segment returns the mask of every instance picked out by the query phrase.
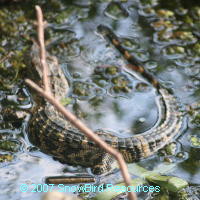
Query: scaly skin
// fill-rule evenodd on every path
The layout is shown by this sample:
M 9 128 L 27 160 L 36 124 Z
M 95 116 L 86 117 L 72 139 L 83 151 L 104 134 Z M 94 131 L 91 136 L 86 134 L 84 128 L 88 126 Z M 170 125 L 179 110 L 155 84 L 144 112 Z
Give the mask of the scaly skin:
M 108 171 L 115 166 L 113 157 L 106 153 L 90 140 L 69 122 L 62 117 L 47 101 L 44 106 L 37 106 L 34 108 L 33 115 L 29 123 L 28 133 L 30 141 L 39 148 L 43 152 L 51 155 L 60 161 L 66 163 L 73 165 L 79 165 L 92 168 L 95 174 L 100 174 Z M 98 131 L 97 134 L 105 141 L 113 147 L 119 150 L 127 163 L 135 162 L 153 155 L 171 141 L 175 137 L 179 135 L 183 126 L 183 116 L 178 107 L 178 103 L 175 97 L 166 89 L 161 86 L 158 81 L 141 66 L 121 45 L 116 35 L 107 27 L 100 25 L 98 29 L 102 35 L 109 39 L 116 48 L 121 52 L 128 63 L 127 67 L 131 70 L 137 71 L 142 77 L 147 79 L 157 91 L 159 97 L 158 101 L 159 115 L 159 119 L 155 125 L 149 130 L 140 134 L 125 138 L 121 138 L 108 131 Z M 61 99 L 65 96 L 66 92 L 69 87 L 67 82 L 59 65 L 56 58 L 48 55 L 47 57 L 51 74 L 51 84 L 56 98 Z M 31 55 L 33 63 L 41 77 L 41 73 L 39 61 L 38 47 L 35 42 L 33 46 L 32 55 Z

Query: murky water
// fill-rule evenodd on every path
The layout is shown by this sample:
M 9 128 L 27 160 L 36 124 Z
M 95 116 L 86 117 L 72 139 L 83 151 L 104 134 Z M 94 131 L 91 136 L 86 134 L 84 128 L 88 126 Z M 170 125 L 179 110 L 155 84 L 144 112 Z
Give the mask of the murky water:
M 24 78 L 30 75 L 26 69 L 30 67 L 29 51 L 31 44 L 31 38 L 36 36 L 36 30 L 33 24 L 35 17 L 34 6 L 38 4 L 44 11 L 45 18 L 49 24 L 46 33 L 47 48 L 50 53 L 57 56 L 60 63 L 70 84 L 70 90 L 66 93 L 66 97 L 70 102 L 68 106 L 76 115 L 80 117 L 93 129 L 109 129 L 121 136 L 125 137 L 145 131 L 154 125 L 157 119 L 156 93 L 152 86 L 144 81 L 139 79 L 133 74 L 122 68 L 126 63 L 123 58 L 115 48 L 97 32 L 97 26 L 101 24 L 108 26 L 117 34 L 125 47 L 165 86 L 173 89 L 174 94 L 180 99 L 184 111 L 191 105 L 200 101 L 199 89 L 200 83 L 200 53 L 199 32 L 200 6 L 198 2 L 182 1 L 167 2 L 154 0 L 148 1 L 125 1 L 117 3 L 106 0 L 93 1 L 89 0 L 59 1 L 52 0 L 48 1 L 43 0 L 20 3 L 0 5 L 0 57 L 4 57 L 9 53 L 8 57 L 0 65 L 0 158 L 1 162 L 0 179 L 0 199 L 40 199 L 42 192 L 20 192 L 20 184 L 43 184 L 46 176 L 58 175 L 86 171 L 80 167 L 73 167 L 59 163 L 41 152 L 30 144 L 26 134 L 27 120 L 21 111 L 28 112 L 34 103 L 31 96 L 32 92 L 23 82 Z M 191 184 L 200 184 L 200 176 L 199 143 L 191 143 L 191 136 L 199 138 L 200 117 L 198 105 L 195 111 L 192 107 L 188 116 L 188 129 L 177 140 L 177 149 L 174 155 L 166 156 L 156 156 L 140 163 L 148 169 L 155 167 L 167 157 L 173 160 L 176 166 L 170 174 L 184 179 Z M 184 155 L 182 159 L 178 157 L 180 152 Z M 17 119 L 15 113 L 17 113 L 19 119 Z

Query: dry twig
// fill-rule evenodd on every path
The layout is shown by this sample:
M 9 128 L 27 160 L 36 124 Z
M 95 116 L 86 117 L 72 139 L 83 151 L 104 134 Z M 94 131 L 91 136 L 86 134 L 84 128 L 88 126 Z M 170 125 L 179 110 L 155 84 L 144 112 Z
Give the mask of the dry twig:
M 38 6 L 36 6 L 37 16 L 37 21 L 38 25 L 37 28 L 38 36 L 38 40 L 40 48 L 40 60 L 43 71 L 43 80 L 44 90 L 48 93 L 50 94 L 51 92 L 51 90 L 48 76 L 49 72 L 48 66 L 46 60 L 46 51 L 44 41 L 44 29 L 45 24 L 43 20 L 43 16 L 41 8 Z
M 32 81 L 30 79 L 26 79 L 25 82 L 34 89 L 42 96 L 53 105 L 54 105 L 57 110 L 68 120 L 77 128 L 82 132 L 89 138 L 92 140 L 103 149 L 110 154 L 115 157 L 115 158 L 118 162 L 119 166 L 121 170 L 124 181 L 127 187 L 131 185 L 131 180 L 130 176 L 128 172 L 127 166 L 125 162 L 123 157 L 119 151 L 113 148 L 104 141 L 90 129 L 81 121 L 74 115 L 67 110 L 66 109 L 57 99 L 55 99 L 51 92 L 48 75 L 48 68 L 46 60 L 46 54 L 44 42 L 44 25 L 42 13 L 40 6 L 36 6 L 37 15 L 38 21 L 38 38 L 40 46 L 40 53 L 41 65 L 43 69 L 43 79 L 44 89 L 40 87 Z M 136 194 L 132 192 L 128 192 L 129 199 L 131 200 L 135 200 L 137 199 Z

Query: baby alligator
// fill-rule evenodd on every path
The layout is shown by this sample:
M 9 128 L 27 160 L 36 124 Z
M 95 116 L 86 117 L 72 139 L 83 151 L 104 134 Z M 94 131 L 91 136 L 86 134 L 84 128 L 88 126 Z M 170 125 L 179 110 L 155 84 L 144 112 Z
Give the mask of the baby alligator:
M 92 168 L 95 174 L 100 174 L 108 171 L 115 166 L 113 157 L 106 153 L 101 149 L 92 141 L 91 141 L 68 121 L 63 118 L 48 102 L 45 102 L 45 108 L 42 104 L 34 107 L 32 117 L 29 122 L 28 132 L 30 141 L 43 152 L 51 155 L 61 162 L 73 165 L 79 165 Z M 175 97 L 166 89 L 160 85 L 158 81 L 141 66 L 121 45 L 116 35 L 106 26 L 100 25 L 97 30 L 104 36 L 109 39 L 112 43 L 121 53 L 128 62 L 127 67 L 131 70 L 137 71 L 142 77 L 148 80 L 156 90 L 159 96 L 158 101 L 159 118 L 155 125 L 150 129 L 143 133 L 124 138 L 118 137 L 109 131 L 101 130 L 95 132 L 105 141 L 113 147 L 119 150 L 127 163 L 135 162 L 148 157 L 156 153 L 160 149 L 162 148 L 181 132 L 183 125 L 183 117 L 182 113 L 178 108 L 178 103 Z M 55 57 L 47 55 L 47 59 L 50 69 L 51 87 L 56 98 L 60 99 L 64 98 L 69 87 L 66 79 Z M 38 54 L 39 49 L 36 43 L 34 43 L 31 54 L 32 62 L 35 66 L 41 78 L 42 75 L 40 67 L 39 52 Z

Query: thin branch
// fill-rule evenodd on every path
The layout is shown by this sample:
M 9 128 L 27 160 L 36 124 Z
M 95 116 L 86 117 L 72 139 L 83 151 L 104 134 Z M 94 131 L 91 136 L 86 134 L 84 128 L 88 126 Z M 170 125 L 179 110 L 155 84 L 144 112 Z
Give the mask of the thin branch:
M 38 40 L 40 48 L 40 60 L 43 72 L 43 80 L 44 90 L 50 93 L 51 91 L 50 82 L 48 77 L 49 71 L 48 66 L 46 60 L 46 51 L 44 41 L 44 30 L 45 24 L 43 20 L 43 16 L 41 8 L 39 6 L 35 6 L 37 13 L 37 24 Z
M 47 177 L 45 181 L 48 184 L 70 184 L 85 183 L 89 183 L 93 182 L 94 184 L 95 180 L 94 176 L 90 176 L 90 178 L 87 174 L 87 176 L 60 176 Z
M 127 166 L 125 162 L 123 157 L 119 151 L 113 148 L 104 141 L 73 114 L 70 112 L 56 99 L 54 97 L 50 91 L 49 82 L 48 78 L 46 58 L 45 54 L 44 37 L 44 27 L 42 13 L 40 6 L 36 6 L 38 21 L 38 39 L 40 42 L 40 47 L 41 51 L 40 55 L 41 63 L 43 68 L 43 72 L 45 72 L 43 75 L 43 80 L 45 88 L 46 89 L 44 89 L 40 87 L 32 81 L 28 79 L 25 80 L 26 83 L 34 89 L 42 96 L 54 106 L 59 112 L 77 128 L 89 138 L 95 142 L 100 147 L 113 156 L 117 160 L 122 173 L 123 178 L 125 183 L 127 187 L 131 185 L 131 180 L 130 176 L 128 172 Z M 136 194 L 132 192 L 128 192 L 129 199 L 131 200 L 135 200 L 137 199 Z

